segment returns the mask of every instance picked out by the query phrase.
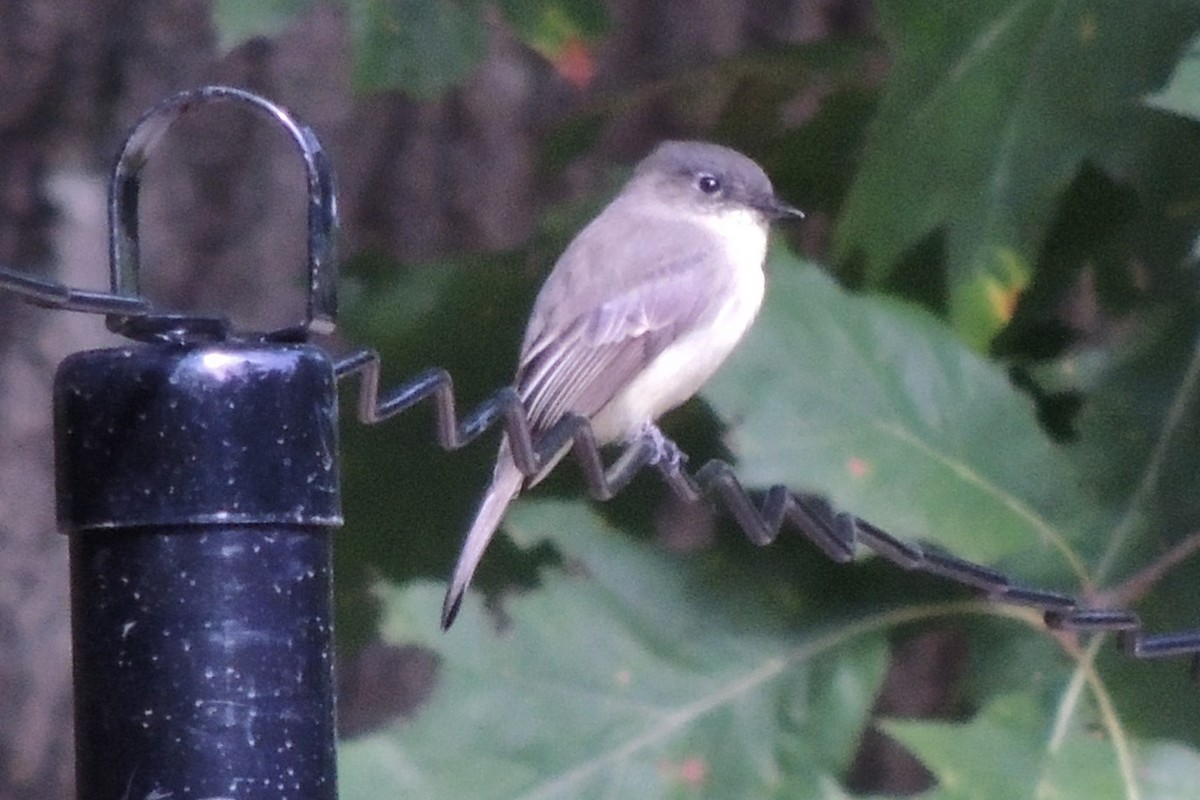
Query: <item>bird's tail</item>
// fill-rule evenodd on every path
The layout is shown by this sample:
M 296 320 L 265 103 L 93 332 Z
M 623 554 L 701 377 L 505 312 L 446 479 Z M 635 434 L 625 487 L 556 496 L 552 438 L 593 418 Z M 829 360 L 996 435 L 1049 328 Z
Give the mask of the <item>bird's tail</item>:
M 442 615 L 442 627 L 447 630 L 453 622 L 475 571 L 508 506 L 518 495 L 524 477 L 513 461 L 506 447 L 503 446 L 492 480 L 485 494 L 464 542 L 444 601 Z

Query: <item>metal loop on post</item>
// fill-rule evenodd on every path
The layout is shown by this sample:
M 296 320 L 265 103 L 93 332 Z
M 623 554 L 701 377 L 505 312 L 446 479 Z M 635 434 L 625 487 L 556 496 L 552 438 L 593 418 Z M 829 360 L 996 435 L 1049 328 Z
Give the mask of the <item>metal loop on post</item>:
M 226 86 L 208 86 L 175 94 L 146 113 L 130 133 L 116 162 L 109 184 L 110 265 L 113 294 L 137 298 L 140 282 L 138 202 L 142 171 L 151 150 L 174 121 L 201 104 L 227 100 L 240 102 L 271 117 L 288 132 L 303 159 L 307 183 L 307 234 L 308 294 L 307 313 L 300 325 L 270 334 L 272 339 L 304 339 L 309 333 L 328 334 L 334 330 L 336 317 L 336 266 L 334 260 L 334 242 L 337 216 L 332 173 L 326 154 L 315 134 L 280 106 L 250 92 Z M 228 327 L 226 320 L 174 315 L 142 315 L 109 314 L 107 320 L 108 329 L 131 338 L 146 340 L 176 339 L 189 336 L 224 338 Z

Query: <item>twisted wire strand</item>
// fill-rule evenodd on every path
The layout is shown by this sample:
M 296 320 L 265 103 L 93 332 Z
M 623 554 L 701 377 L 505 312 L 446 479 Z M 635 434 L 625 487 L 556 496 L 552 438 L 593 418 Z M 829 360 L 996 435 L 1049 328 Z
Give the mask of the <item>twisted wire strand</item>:
M 789 524 L 837 564 L 851 562 L 859 544 L 902 569 L 927 573 L 977 591 L 996 603 L 1030 607 L 1042 612 L 1046 626 L 1054 630 L 1082 633 L 1116 632 L 1120 651 L 1136 659 L 1190 656 L 1192 678 L 1200 681 L 1200 630 L 1146 633 L 1137 614 L 1126 609 L 1090 608 L 1069 594 L 1021 585 L 997 570 L 952 555 L 937 547 L 899 540 L 875 525 L 849 513 L 835 513 L 824 501 L 801 495 L 780 484 L 768 488 L 757 502 L 739 481 L 731 464 L 713 459 L 691 474 L 683 467 L 687 457 L 671 443 L 673 456 L 664 458 L 656 444 L 644 437 L 631 444 L 606 468 L 587 419 L 570 414 L 535 441 L 521 399 L 511 387 L 502 388 L 461 417 L 457 410 L 451 375 L 441 368 L 428 369 L 384 394 L 380 390 L 380 359 L 376 351 L 360 350 L 335 363 L 337 378 L 359 377 L 358 418 L 365 424 L 377 424 L 431 397 L 435 406 L 438 443 L 449 452 L 462 448 L 497 424 L 508 437 L 515 463 L 524 474 L 533 476 L 569 447 L 581 467 L 590 495 L 601 502 L 613 498 L 643 467 L 655 466 L 671 489 L 684 501 L 712 500 L 734 520 L 754 545 L 771 545 Z
M 11 268 L 0 265 L 0 290 L 12 292 L 30 304 L 46 308 L 97 314 L 119 314 L 133 316 L 150 314 L 150 304 L 140 297 L 77 289 L 66 285 L 34 277 Z
M 55 310 L 106 315 L 110 321 L 119 320 L 115 331 L 128 338 L 140 341 L 177 343 L 197 340 L 220 341 L 230 334 L 229 321 L 222 317 L 205 317 L 157 312 L 149 301 L 139 296 L 80 289 L 27 274 L 0 264 L 0 292 L 9 292 L 31 305 Z M 278 341 L 303 340 L 307 334 L 306 330 L 287 329 L 268 335 L 272 339 Z

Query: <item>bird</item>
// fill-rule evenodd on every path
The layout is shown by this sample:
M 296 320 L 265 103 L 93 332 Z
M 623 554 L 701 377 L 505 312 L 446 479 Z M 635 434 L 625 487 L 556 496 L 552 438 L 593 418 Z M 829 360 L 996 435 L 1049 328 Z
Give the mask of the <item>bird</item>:
M 575 236 L 554 265 L 536 297 L 523 338 L 514 383 L 535 440 L 569 413 L 586 417 L 599 445 L 648 439 L 655 445 L 655 459 L 678 457 L 678 452 L 656 425 L 657 418 L 691 398 L 725 360 L 755 319 L 763 301 L 768 228 L 775 219 L 802 218 L 804 213 L 780 200 L 762 166 L 733 148 L 701 141 L 664 141 L 635 166 L 631 177 L 606 207 Z M 463 544 L 442 605 L 442 628 L 451 627 L 473 576 L 508 506 L 520 493 L 543 479 L 565 449 L 533 476 L 525 476 L 515 463 L 506 436 L 501 442 L 494 471 Z

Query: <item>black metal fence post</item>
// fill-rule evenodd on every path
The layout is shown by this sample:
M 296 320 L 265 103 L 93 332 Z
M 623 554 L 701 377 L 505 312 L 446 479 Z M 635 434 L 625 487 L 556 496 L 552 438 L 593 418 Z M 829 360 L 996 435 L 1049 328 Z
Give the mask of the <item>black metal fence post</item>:
M 325 798 L 336 797 L 332 661 L 331 532 L 339 521 L 335 387 L 331 363 L 322 351 L 310 345 L 244 345 L 222 343 L 193 346 L 149 345 L 75 354 L 59 369 L 55 397 L 60 519 L 70 535 L 78 798 L 224 797 Z
M 332 331 L 336 307 L 332 238 L 336 221 L 332 179 L 317 138 L 278 106 L 242 90 L 210 86 L 172 97 L 144 116 L 127 141 L 109 185 L 113 295 L 7 280 L 40 304 L 107 313 L 109 328 L 139 342 L 130 346 L 74 354 L 59 367 L 54 396 L 58 516 L 70 546 L 78 798 L 85 800 L 137 798 L 336 798 L 332 614 L 332 531 L 341 524 L 335 370 L 326 352 L 306 342 L 308 333 Z M 269 334 L 234 334 L 224 318 L 156 314 L 138 296 L 137 204 L 141 170 L 150 149 L 172 121 L 193 108 L 227 99 L 263 112 L 287 130 L 299 148 L 308 178 L 309 309 L 301 325 Z

